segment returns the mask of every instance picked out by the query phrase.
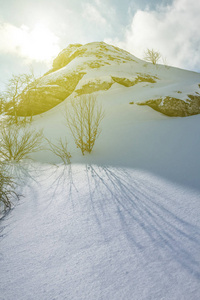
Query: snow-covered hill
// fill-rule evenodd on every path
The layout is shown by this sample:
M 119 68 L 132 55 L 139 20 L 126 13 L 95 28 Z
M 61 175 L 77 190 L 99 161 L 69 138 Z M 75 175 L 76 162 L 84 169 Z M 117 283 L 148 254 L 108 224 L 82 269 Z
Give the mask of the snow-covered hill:
M 187 103 L 187 95 L 198 93 L 199 74 L 160 65 L 156 66 L 140 61 L 122 50 L 100 43 L 93 43 L 85 46 L 78 45 L 72 46 L 63 51 L 54 62 L 53 70 L 38 81 L 32 92 L 36 93 L 44 88 L 45 99 L 55 105 L 43 113 L 34 116 L 29 126 L 34 129 L 42 129 L 45 137 L 56 144 L 59 138 L 67 139 L 69 150 L 72 156 L 70 165 L 63 165 L 60 159 L 47 149 L 45 144 L 42 150 L 32 154 L 33 162 L 23 162 L 12 165 L 12 172 L 18 179 L 18 192 L 24 196 L 15 205 L 14 209 L 0 221 L 0 298 L 6 300 L 50 300 L 72 299 L 77 300 L 111 299 L 144 300 L 177 299 L 194 300 L 200 299 L 200 162 L 199 158 L 200 148 L 200 114 L 183 118 L 166 116 L 146 105 L 137 105 L 137 103 L 165 97 L 179 97 L 181 103 Z M 102 130 L 91 154 L 82 155 L 66 125 L 65 112 L 68 108 L 69 99 L 92 91 L 105 111 L 105 116 L 100 126 Z M 83 73 L 66 98 L 65 89 L 56 106 L 50 93 L 55 85 L 58 91 L 71 71 L 77 76 Z M 97 47 L 104 58 L 90 55 L 92 67 L 88 68 L 89 60 L 89 53 L 97 53 Z M 34 97 L 35 112 L 39 112 L 38 98 Z M 172 111 L 182 111 L 176 101 L 177 106 L 170 105 Z M 111 52 L 118 56 L 116 60 L 109 56 Z M 170 108 L 163 101 L 161 107 Z M 93 65 L 95 60 L 102 66 Z
M 131 101 L 148 105 L 154 109 L 170 116 L 184 116 L 196 114 L 200 113 L 200 74 L 195 72 L 187 71 L 162 65 L 154 65 L 138 59 L 129 53 L 121 49 L 102 42 L 89 43 L 91 44 L 82 45 L 78 44 L 70 45 L 60 53 L 53 63 L 53 68 L 42 77 L 33 82 L 22 94 L 20 103 L 18 107 L 18 115 L 39 114 L 50 109 L 64 100 L 71 95 L 74 97 L 85 94 L 108 90 L 113 86 L 117 89 L 119 87 L 129 90 L 132 95 Z

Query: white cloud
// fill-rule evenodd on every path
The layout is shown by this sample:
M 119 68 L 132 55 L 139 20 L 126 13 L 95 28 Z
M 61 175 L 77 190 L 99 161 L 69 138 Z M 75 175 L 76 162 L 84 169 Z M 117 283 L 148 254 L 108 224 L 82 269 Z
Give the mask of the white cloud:
M 200 17 L 199 19 L 200 11 L 200 2 L 195 0 L 174 0 L 171 6 L 158 6 L 155 11 L 147 11 L 138 10 L 134 16 L 131 25 L 125 32 L 125 37 L 124 41 L 112 40 L 107 41 L 122 47 L 131 52 L 142 59 L 144 51 L 148 48 L 152 48 L 161 52 L 161 53 L 167 60 L 169 64 L 179 67 L 191 69 L 200 70 Z
M 100 7 L 102 3 L 102 0 L 95 0 L 96 5 Z
M 37 23 L 32 30 L 28 27 L 24 25 L 17 27 L 11 24 L 7 23 L 2 23 L 0 26 L 0 54 L 7 54 L 5 53 L 14 54 L 26 58 L 29 62 L 34 61 L 44 61 L 48 62 L 59 52 L 58 39 L 50 30 L 41 23 Z
M 90 21 L 91 21 L 100 25 L 106 25 L 107 23 L 106 19 L 102 16 L 100 12 L 96 7 L 89 3 L 84 4 L 83 17 Z

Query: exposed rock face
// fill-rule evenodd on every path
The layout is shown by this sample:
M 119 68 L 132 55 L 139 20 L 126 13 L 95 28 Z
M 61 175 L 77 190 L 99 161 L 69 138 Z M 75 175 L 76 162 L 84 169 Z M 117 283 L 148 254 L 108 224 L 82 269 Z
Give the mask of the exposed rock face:
M 82 55 L 86 50 L 87 49 L 83 49 L 81 44 L 70 44 L 67 48 L 63 49 L 54 60 L 53 63 L 53 68 L 48 72 L 44 75 L 47 75 L 61 68 L 62 68 L 68 64 L 74 59 L 77 57 Z
M 155 110 L 160 112 L 168 116 L 177 117 L 184 117 L 192 115 L 199 114 L 200 112 L 200 96 L 194 95 L 188 95 L 189 99 L 188 98 L 186 102 L 180 99 L 171 97 L 166 97 L 163 99 L 161 98 L 147 101 L 142 103 L 138 103 L 138 105 L 147 105 Z
M 114 77 L 112 76 L 113 81 L 126 87 L 134 86 L 136 84 L 140 82 L 145 82 L 156 83 L 156 79 L 158 79 L 158 77 L 154 76 L 151 77 L 150 75 L 146 74 L 138 74 L 135 78 L 131 80 L 132 79 L 118 77 Z
M 51 80 L 49 84 L 41 84 L 40 80 L 37 80 L 30 85 L 25 89 L 21 95 L 21 100 L 18 106 L 18 115 L 23 116 L 34 115 L 42 113 L 52 108 L 67 98 L 74 90 L 76 86 L 85 73 L 80 72 L 78 73 L 73 73 L 65 75 L 63 78 L 56 78 Z
M 133 96 L 131 103 L 140 101 L 140 105 L 147 105 L 160 112 L 169 116 L 186 116 L 200 113 L 200 94 L 196 91 L 199 90 L 200 74 L 169 67 L 161 66 L 154 66 L 150 63 L 145 63 L 124 50 L 102 42 L 96 42 L 84 45 L 78 44 L 70 45 L 59 53 L 53 62 L 52 69 L 27 87 L 20 96 L 17 109 L 17 114 L 21 116 L 35 115 L 47 111 L 60 103 L 66 99 L 71 95 L 75 97 L 96 92 L 107 91 L 112 85 L 122 91 L 125 88 L 129 88 Z M 139 93 L 139 100 L 134 98 L 134 92 L 136 88 Z M 184 91 L 181 90 L 184 85 Z
M 112 85 L 114 82 L 111 80 L 105 81 L 101 81 L 97 79 L 97 80 L 90 81 L 82 86 L 80 89 L 76 89 L 76 94 L 79 96 L 86 94 L 90 94 L 97 91 L 105 91 L 109 89 Z
M 105 91 L 109 89 L 114 83 L 117 83 L 121 85 L 126 87 L 130 87 L 136 85 L 137 83 L 144 82 L 156 83 L 155 79 L 159 79 L 157 77 L 144 74 L 139 74 L 133 78 L 129 78 L 110 76 L 104 77 L 104 79 L 103 80 L 98 78 L 91 80 L 89 80 L 86 84 L 85 82 L 79 90 L 78 88 L 74 91 L 76 92 L 78 96 L 80 96 L 84 94 L 89 94 L 98 91 Z

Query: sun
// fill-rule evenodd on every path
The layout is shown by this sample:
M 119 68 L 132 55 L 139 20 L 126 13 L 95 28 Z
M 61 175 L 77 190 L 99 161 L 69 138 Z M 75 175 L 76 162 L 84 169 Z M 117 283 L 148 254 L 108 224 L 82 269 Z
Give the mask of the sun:
M 47 62 L 57 55 L 60 49 L 58 45 L 58 37 L 56 37 L 54 33 L 53 33 L 42 23 L 37 23 L 31 31 L 26 27 L 24 25 L 23 32 L 23 37 L 21 40 L 21 44 L 20 46 L 22 55 L 31 60 L 40 61 L 45 61 Z

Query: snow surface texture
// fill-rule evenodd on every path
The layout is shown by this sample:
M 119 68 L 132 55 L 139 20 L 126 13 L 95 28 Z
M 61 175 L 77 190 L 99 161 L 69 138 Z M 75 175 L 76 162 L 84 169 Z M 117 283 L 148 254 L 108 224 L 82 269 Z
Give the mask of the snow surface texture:
M 107 91 L 97 92 L 97 100 L 105 110 L 105 117 L 101 125 L 102 132 L 95 145 L 94 150 L 90 155 L 81 156 L 65 123 L 65 109 L 68 104 L 67 100 L 45 113 L 34 117 L 31 126 L 37 129 L 43 129 L 46 137 L 56 144 L 57 139 L 67 137 L 72 158 L 72 164 L 64 167 L 57 157 L 46 149 L 31 156 L 37 161 L 30 164 L 23 162 L 15 167 L 12 172 L 17 175 L 19 184 L 18 190 L 23 196 L 10 213 L 0 221 L 0 299 L 9 300 L 56 300 L 65 299 L 92 300 L 96 299 L 129 300 L 192 299 L 196 300 L 200 298 L 200 164 L 199 156 L 200 150 L 200 137 L 199 133 L 200 115 L 183 118 L 171 118 L 163 115 L 146 106 L 129 104 L 134 98 L 140 98 L 140 89 L 131 90 L 116 83 Z
M 199 192 L 166 181 L 145 171 L 92 165 L 75 165 L 63 167 L 42 166 L 29 174 L 38 180 L 34 182 L 28 178 L 23 190 L 24 197 L 10 214 L 1 222 L 1 243 L 0 258 L 1 280 L 1 299 L 9 300 L 46 299 L 116 299 L 199 299 L 200 291 L 200 263 Z

